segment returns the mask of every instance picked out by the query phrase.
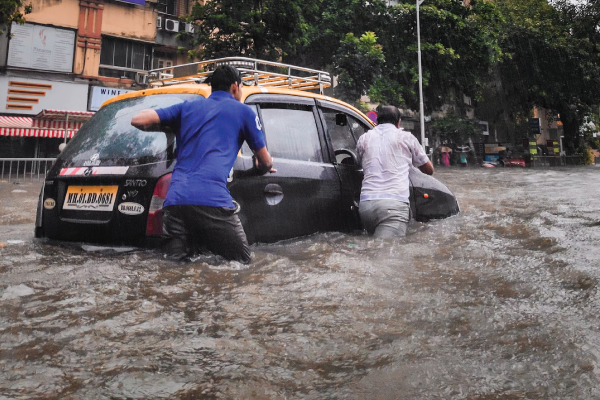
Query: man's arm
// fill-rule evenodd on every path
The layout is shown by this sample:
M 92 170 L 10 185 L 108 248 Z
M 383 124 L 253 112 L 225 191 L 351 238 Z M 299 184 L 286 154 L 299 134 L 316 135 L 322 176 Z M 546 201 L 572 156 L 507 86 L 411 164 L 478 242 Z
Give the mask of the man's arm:
M 254 167 L 258 170 L 261 175 L 268 172 L 273 173 L 278 171 L 273 168 L 273 161 L 271 156 L 267 150 L 266 146 L 265 146 L 255 152 L 255 163 Z
M 434 173 L 434 169 L 433 165 L 427 156 L 424 149 L 418 141 L 414 135 L 410 135 L 412 142 L 412 150 L 411 148 L 412 156 L 412 161 L 414 166 L 420 165 L 417 168 L 422 172 L 428 175 L 432 175 Z
M 362 159 L 364 150 L 363 143 L 363 139 L 364 135 L 358 139 L 356 147 L 356 156 L 357 166 L 358 168 L 362 168 Z
M 131 119 L 131 125 L 141 130 L 146 131 L 156 131 L 160 130 L 160 125 L 161 121 L 158 113 L 154 110 L 142 110 Z
M 432 175 L 434 172 L 434 168 L 431 162 L 432 161 L 427 161 L 427 162 L 419 167 L 418 167 L 420 171 L 428 175 Z

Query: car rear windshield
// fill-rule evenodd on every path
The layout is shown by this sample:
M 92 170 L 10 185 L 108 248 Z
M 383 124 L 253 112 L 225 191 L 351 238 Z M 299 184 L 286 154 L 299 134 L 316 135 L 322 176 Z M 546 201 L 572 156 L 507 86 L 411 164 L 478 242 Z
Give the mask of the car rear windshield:
M 141 110 L 162 108 L 196 98 L 196 94 L 160 94 L 127 99 L 112 103 L 102 108 L 87 122 L 80 129 L 60 156 L 66 165 L 75 166 L 83 166 L 85 162 L 93 159 L 101 161 L 103 165 L 139 165 L 174 159 L 175 135 L 168 127 L 163 131 L 147 132 L 139 130 L 131 125 L 131 118 Z

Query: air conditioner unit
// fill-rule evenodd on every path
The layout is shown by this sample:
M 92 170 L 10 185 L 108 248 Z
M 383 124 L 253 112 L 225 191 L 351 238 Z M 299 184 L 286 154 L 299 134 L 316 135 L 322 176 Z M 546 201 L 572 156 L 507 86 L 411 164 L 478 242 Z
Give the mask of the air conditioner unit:
M 179 30 L 179 21 L 170 19 L 166 19 L 165 22 L 165 27 L 164 29 L 171 32 L 178 32 Z
M 479 126 L 482 132 L 482 135 L 489 135 L 489 125 L 487 121 L 479 121 Z
M 186 23 L 185 26 L 185 31 L 188 33 L 195 33 L 195 25 L 194 25 L 191 23 Z
M 157 17 L 156 26 L 156 27 L 160 29 L 163 28 L 163 24 L 164 22 L 163 17 Z
M 142 85 L 147 85 L 148 83 L 148 74 L 144 72 L 137 72 L 135 78 L 137 84 Z

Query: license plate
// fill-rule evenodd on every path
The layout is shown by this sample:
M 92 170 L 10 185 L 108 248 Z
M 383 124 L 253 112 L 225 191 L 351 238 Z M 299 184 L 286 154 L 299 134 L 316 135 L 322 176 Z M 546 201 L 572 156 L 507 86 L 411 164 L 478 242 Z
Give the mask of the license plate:
M 75 210 L 98 211 L 112 211 L 115 202 L 118 189 L 118 186 L 69 186 L 66 194 L 65 201 L 63 205 L 63 210 Z

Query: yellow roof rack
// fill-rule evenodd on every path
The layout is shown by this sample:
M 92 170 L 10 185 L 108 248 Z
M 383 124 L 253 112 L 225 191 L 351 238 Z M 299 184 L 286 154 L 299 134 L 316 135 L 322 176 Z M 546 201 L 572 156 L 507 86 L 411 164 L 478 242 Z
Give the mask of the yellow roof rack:
M 148 82 L 151 87 L 159 87 L 187 83 L 203 83 L 219 65 L 231 65 L 235 67 L 241 72 L 243 84 L 250 86 L 255 85 L 261 87 L 277 87 L 301 90 L 318 90 L 323 95 L 323 89 L 331 86 L 331 76 L 327 72 L 280 63 L 242 57 L 230 57 L 210 60 L 150 70 L 148 74 Z

